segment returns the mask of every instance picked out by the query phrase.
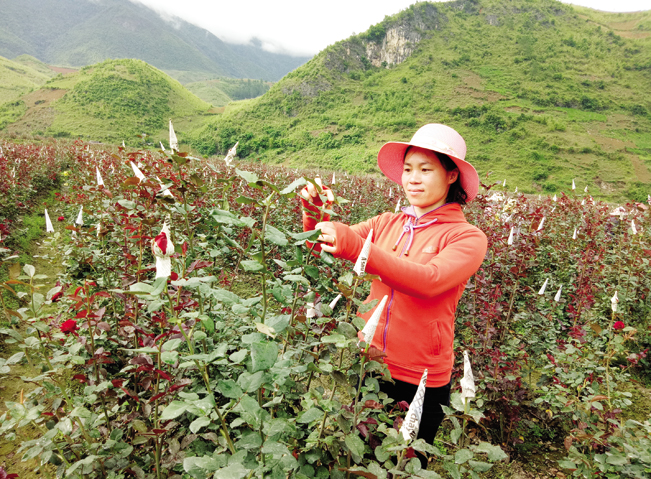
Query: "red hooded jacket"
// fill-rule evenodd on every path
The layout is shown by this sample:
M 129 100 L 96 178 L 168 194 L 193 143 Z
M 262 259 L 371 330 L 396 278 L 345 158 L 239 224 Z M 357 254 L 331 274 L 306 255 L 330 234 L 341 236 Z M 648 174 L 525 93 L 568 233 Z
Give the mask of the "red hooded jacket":
M 413 384 L 418 384 L 424 370 L 428 369 L 427 387 L 440 387 L 449 384 L 454 360 L 453 349 L 455 310 L 468 280 L 480 267 L 487 249 L 487 239 L 482 231 L 466 222 L 462 209 L 457 203 L 448 203 L 417 218 L 412 207 L 403 207 L 401 214 L 385 213 L 353 226 L 335 222 L 337 241 L 334 256 L 355 262 L 360 253 L 368 233 L 373 230 L 372 243 L 365 271 L 381 277 L 373 282 L 367 302 L 388 296 L 388 301 L 371 344 L 387 353 L 385 360 L 393 378 Z M 306 231 L 314 228 L 316 221 L 304 213 L 303 222 Z M 372 314 L 372 310 L 360 316 L 368 322 Z

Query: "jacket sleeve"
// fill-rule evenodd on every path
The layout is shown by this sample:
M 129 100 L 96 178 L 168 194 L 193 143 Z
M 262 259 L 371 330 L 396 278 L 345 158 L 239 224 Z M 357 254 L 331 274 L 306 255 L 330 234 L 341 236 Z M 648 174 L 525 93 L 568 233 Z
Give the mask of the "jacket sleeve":
M 372 244 L 366 267 L 368 273 L 379 275 L 383 283 L 399 292 L 421 299 L 430 299 L 468 280 L 481 267 L 487 248 L 487 240 L 485 234 L 477 228 L 469 228 L 454 236 L 441 252 L 426 264 L 420 264 L 393 255 Z M 364 238 L 345 224 L 335 223 L 338 245 L 334 256 L 355 261 L 363 246 Z

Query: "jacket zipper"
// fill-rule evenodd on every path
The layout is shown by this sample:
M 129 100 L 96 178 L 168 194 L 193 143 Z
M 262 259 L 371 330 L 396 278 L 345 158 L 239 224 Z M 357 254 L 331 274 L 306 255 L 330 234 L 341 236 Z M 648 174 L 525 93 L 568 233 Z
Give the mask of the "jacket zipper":
M 387 345 L 387 338 L 389 322 L 391 306 L 393 301 L 395 289 L 391 289 L 391 296 L 387 310 L 386 317 L 385 326 L 383 334 L 383 347 L 382 351 L 386 353 Z M 406 239 L 404 243 L 400 255 L 397 257 L 400 258 L 404 254 L 405 248 L 408 243 L 408 239 Z M 419 219 L 420 218 L 416 218 L 416 225 Z

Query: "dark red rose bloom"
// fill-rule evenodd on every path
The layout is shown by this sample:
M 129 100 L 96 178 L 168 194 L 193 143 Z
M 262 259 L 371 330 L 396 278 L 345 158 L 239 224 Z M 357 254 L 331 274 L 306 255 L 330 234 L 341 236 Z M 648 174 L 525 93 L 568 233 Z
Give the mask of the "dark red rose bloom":
M 165 254 L 167 250 L 167 237 L 165 233 L 161 231 L 154 239 L 154 241 L 158 247 L 159 247 L 163 254 Z
M 71 319 L 66 321 L 62 324 L 60 328 L 62 332 L 66 334 L 73 333 L 80 328 L 77 327 L 77 323 L 76 321 Z
M 625 328 L 625 324 L 621 321 L 616 321 L 613 326 L 613 329 L 617 330 L 621 330 Z
M 65 219 L 65 217 L 64 216 L 60 216 L 56 219 L 59 221 L 64 221 Z

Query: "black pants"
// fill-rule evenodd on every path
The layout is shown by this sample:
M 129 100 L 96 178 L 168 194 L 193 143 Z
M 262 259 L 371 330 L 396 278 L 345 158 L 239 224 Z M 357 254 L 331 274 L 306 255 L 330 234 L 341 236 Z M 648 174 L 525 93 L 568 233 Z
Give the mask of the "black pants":
M 426 388 L 426 392 L 424 400 L 423 413 L 418 434 L 418 438 L 425 440 L 428 444 L 433 444 L 434 439 L 439 428 L 445 416 L 440 404 L 449 406 L 450 397 L 451 383 L 447 385 L 440 387 Z M 397 402 L 404 401 L 411 403 L 416 393 L 418 386 L 398 380 L 394 380 L 395 384 L 389 382 L 381 381 L 380 386 L 381 391 L 385 393 Z M 418 453 L 418 456 L 424 469 L 427 467 L 427 460 L 422 454 Z

